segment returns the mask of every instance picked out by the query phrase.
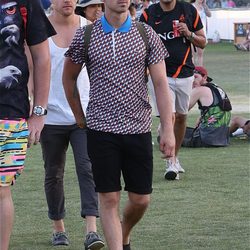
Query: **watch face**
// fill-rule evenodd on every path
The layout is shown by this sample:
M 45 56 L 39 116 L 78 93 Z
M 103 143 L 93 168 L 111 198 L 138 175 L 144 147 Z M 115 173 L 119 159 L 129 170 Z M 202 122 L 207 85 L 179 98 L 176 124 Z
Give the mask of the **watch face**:
M 36 113 L 38 114 L 42 114 L 43 112 L 42 113 L 42 108 L 40 107 L 36 107 Z
M 47 110 L 41 106 L 35 106 L 33 112 L 35 115 L 39 116 L 46 115 L 47 114 Z

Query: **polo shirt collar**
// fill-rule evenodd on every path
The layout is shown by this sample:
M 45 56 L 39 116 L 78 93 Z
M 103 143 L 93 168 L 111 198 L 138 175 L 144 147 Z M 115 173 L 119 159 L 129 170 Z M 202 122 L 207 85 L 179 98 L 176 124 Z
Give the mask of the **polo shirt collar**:
M 105 16 L 104 14 L 101 18 L 101 21 L 102 27 L 104 31 L 104 33 L 110 33 L 115 30 L 117 30 L 112 26 L 110 25 L 105 17 Z M 129 31 L 132 24 L 132 21 L 130 16 L 128 14 L 128 16 L 125 22 L 117 29 L 119 32 L 123 32 L 125 33 Z

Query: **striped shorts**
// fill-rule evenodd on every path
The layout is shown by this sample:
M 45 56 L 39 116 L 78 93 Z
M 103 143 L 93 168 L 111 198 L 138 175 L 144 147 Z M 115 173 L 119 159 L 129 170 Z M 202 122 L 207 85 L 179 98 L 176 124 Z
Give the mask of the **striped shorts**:
M 21 173 L 24 167 L 24 161 L 26 156 L 28 137 L 29 134 L 27 122 L 24 118 L 19 120 L 0 120 L 0 186 L 8 186 L 13 185 L 16 179 Z

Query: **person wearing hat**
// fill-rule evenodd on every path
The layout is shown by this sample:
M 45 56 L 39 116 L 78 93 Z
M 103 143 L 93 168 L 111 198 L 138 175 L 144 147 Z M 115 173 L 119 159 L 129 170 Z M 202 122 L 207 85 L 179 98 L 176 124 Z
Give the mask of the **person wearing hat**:
M 226 93 L 218 86 L 212 83 L 213 79 L 208 76 L 207 70 L 203 67 L 197 66 L 194 71 L 194 75 L 193 88 L 190 97 L 189 111 L 197 103 L 201 114 L 199 118 L 195 128 L 187 128 L 186 131 L 185 137 L 183 141 L 182 146 L 191 147 L 199 147 L 222 146 L 227 146 L 229 143 L 229 125 L 231 117 L 231 105 Z
M 92 22 L 93 22 L 98 19 L 103 15 L 104 5 L 103 1 L 101 0 L 80 0 L 75 10 L 75 13 L 84 17 L 88 20 Z

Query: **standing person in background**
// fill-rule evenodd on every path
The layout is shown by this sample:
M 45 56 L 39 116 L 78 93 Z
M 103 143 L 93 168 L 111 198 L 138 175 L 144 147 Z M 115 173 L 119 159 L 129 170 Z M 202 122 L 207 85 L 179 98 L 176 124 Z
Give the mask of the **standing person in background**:
M 21 1 L 6 0 L 0 2 L 1 15 L 0 30 L 0 91 L 1 95 L 0 100 L 0 200 L 0 250 L 8 250 L 9 243 L 13 225 L 14 217 L 14 208 L 11 191 L 11 187 L 24 168 L 24 162 L 26 155 L 27 145 L 30 146 L 39 142 L 40 134 L 44 124 L 44 117 L 48 99 L 50 72 L 50 63 L 49 48 L 47 38 L 55 33 L 46 16 L 39 0 L 25 1 Z M 27 85 L 29 76 L 29 72 L 27 60 L 24 50 L 25 39 L 29 49 L 33 60 L 34 76 L 34 108 L 30 117 L 30 110 Z
M 211 12 L 208 7 L 206 3 L 206 0 L 192 0 L 190 1 L 197 10 L 200 16 L 203 25 L 203 29 L 206 36 L 207 34 L 207 17 L 211 17 Z M 203 66 L 204 49 L 203 48 L 195 47 L 195 49 L 193 49 L 193 56 L 194 64 L 197 66 Z
M 213 9 L 214 8 L 224 8 L 222 9 L 227 8 L 227 0 L 215 0 L 214 3 Z
M 144 11 L 144 10 L 148 8 L 152 3 L 150 0 L 142 0 L 141 4 L 141 8 L 137 10 L 136 19 L 139 20 L 141 15 Z
M 132 20 L 135 20 L 136 18 L 136 8 L 134 3 L 132 3 L 134 2 L 130 3 L 129 8 L 129 12 Z
M 75 10 L 75 13 L 86 18 L 88 20 L 92 22 L 93 22 L 98 19 L 103 15 L 104 7 L 103 1 L 101 0 L 80 0 Z
M 227 8 L 235 8 L 236 6 L 235 2 L 232 0 L 227 0 Z
M 209 8 L 212 8 L 213 6 L 213 0 L 206 0 L 206 3 Z
M 150 0 L 142 0 L 142 12 L 149 7 L 152 3 Z
M 173 132 L 171 99 L 165 71 L 165 64 L 164 59 L 168 54 L 159 37 L 148 25 L 139 23 L 147 35 L 147 47 L 138 29 L 138 24 L 132 20 L 128 12 L 130 0 L 104 0 L 105 6 L 105 13 L 102 18 L 93 23 L 90 42 L 88 45 L 87 56 L 84 43 L 85 33 L 84 28 L 78 30 L 66 54 L 63 77 L 63 82 L 67 98 L 78 123 L 88 124 L 88 150 L 92 164 L 96 190 L 99 194 L 100 206 L 100 216 L 103 229 L 109 250 L 130 250 L 130 236 L 133 228 L 143 216 L 149 204 L 152 190 L 153 165 L 152 140 L 150 129 L 152 120 L 151 115 L 151 108 L 148 99 L 146 68 L 148 67 L 153 81 L 162 125 L 160 133 L 161 134 L 160 149 L 165 159 L 174 155 L 175 140 Z M 86 62 L 90 78 L 90 100 L 88 105 L 86 118 L 79 105 L 79 98 L 74 98 L 74 88 L 75 82 L 84 63 Z M 128 199 L 123 212 L 123 217 L 120 219 L 121 175 L 123 176 Z
M 184 170 L 181 166 L 177 157 L 185 134 L 187 115 L 188 111 L 190 94 L 192 89 L 194 65 L 192 61 L 192 53 L 191 46 L 192 44 L 197 47 L 204 48 L 206 44 L 206 40 L 201 20 L 197 11 L 190 3 L 182 2 L 175 0 L 161 0 L 160 3 L 154 4 L 144 11 L 140 19 L 140 20 L 149 24 L 156 32 L 160 37 L 168 51 L 170 56 L 165 59 L 166 65 L 166 72 L 172 94 L 173 106 L 173 113 L 174 129 L 176 141 L 175 156 L 168 160 L 164 177 L 168 180 L 174 180 L 179 178 L 179 172 L 184 172 Z M 179 22 L 174 32 L 173 28 L 173 20 L 177 20 Z
M 65 96 L 62 81 L 62 76 L 64 60 L 64 55 L 77 29 L 84 26 L 88 23 L 86 19 L 74 13 L 76 5 L 76 0 L 69 1 L 61 0 L 52 0 L 53 8 L 53 12 L 48 18 L 57 31 L 57 35 L 49 39 L 49 43 L 51 56 L 52 72 L 48 106 L 48 114 L 45 121 L 45 125 L 41 135 L 41 143 L 43 155 L 45 172 L 45 181 L 44 185 L 48 208 L 48 216 L 53 222 L 53 226 L 52 245 L 69 245 L 68 237 L 65 231 L 64 220 L 65 215 L 64 178 L 64 173 L 66 157 L 66 152 L 70 143 L 72 147 L 75 161 L 75 165 L 80 189 L 81 207 L 81 216 L 85 218 L 86 226 L 86 236 L 84 244 L 86 250 L 92 249 L 96 250 L 101 249 L 104 245 L 103 241 L 97 233 L 96 218 L 98 215 L 98 199 L 93 180 L 91 165 L 87 150 L 87 139 L 86 128 L 82 128 L 81 124 L 76 124 L 74 116 Z M 89 79 L 85 67 L 81 72 L 78 78 L 76 90 L 80 97 L 79 104 L 81 109 L 85 114 L 89 96 Z

